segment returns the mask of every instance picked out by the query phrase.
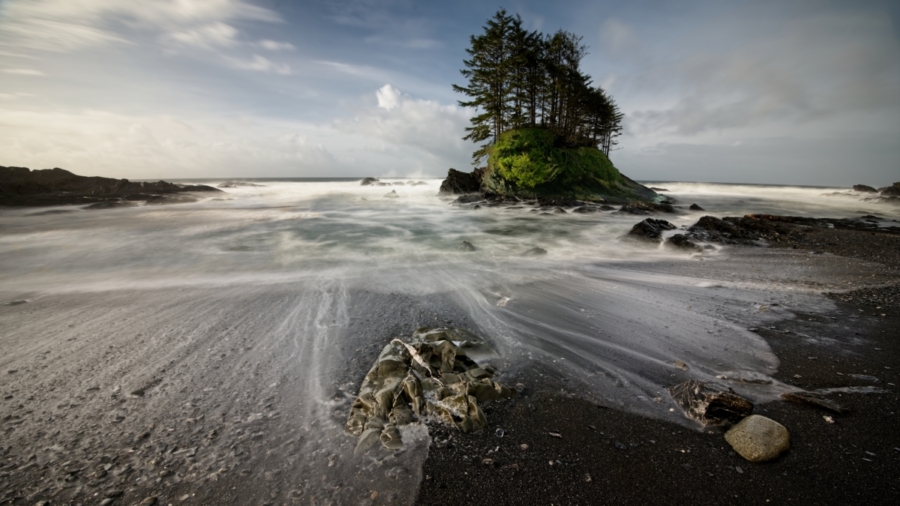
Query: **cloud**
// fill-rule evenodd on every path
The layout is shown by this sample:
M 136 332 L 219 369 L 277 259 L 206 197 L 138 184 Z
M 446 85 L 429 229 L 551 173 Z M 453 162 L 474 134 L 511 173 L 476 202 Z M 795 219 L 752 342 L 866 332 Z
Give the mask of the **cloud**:
M 45 76 L 45 73 L 37 70 L 25 68 L 8 68 L 3 70 L 4 73 L 19 75 L 34 76 Z
M 436 173 L 448 166 L 466 166 L 474 148 L 461 139 L 471 115 L 471 111 L 452 105 L 442 105 L 436 101 L 415 99 L 403 94 L 390 84 L 386 84 L 374 93 L 378 106 L 365 108 L 352 118 L 334 121 L 334 126 L 337 130 L 377 141 L 372 145 L 383 151 L 393 150 L 405 154 L 412 150 L 425 155 L 428 163 L 424 168 Z
M 365 42 L 393 48 L 418 49 L 431 49 L 444 46 L 442 42 L 434 39 L 424 37 L 399 39 L 390 37 L 380 36 L 370 36 L 365 38 Z
M 401 96 L 400 92 L 394 88 L 390 84 L 386 84 L 376 92 L 376 96 L 378 104 L 378 107 L 388 110 L 396 109 L 400 105 Z
M 128 115 L 99 110 L 88 110 L 71 113 L 34 111 L 4 107 L 0 131 L 0 152 L 8 164 L 33 168 L 62 167 L 80 174 L 134 178 L 287 176 L 292 175 L 329 176 L 341 167 L 325 144 L 336 139 L 327 128 L 299 122 L 274 122 L 265 118 L 250 117 L 238 118 L 211 116 Z
M 873 13 L 826 13 L 774 20 L 768 19 L 712 20 L 707 23 L 716 27 L 713 33 L 688 36 L 680 47 L 655 51 L 659 60 L 642 62 L 640 69 L 618 77 L 617 84 L 627 95 L 632 106 L 625 111 L 630 133 L 648 139 L 669 135 L 687 138 L 715 132 L 734 132 L 738 135 L 768 135 L 772 129 L 802 131 L 897 128 L 898 121 L 883 119 L 892 115 L 900 116 L 900 49 L 890 21 Z M 630 38 L 619 32 L 613 42 Z M 750 33 L 744 25 L 756 27 Z M 858 121 L 868 115 L 868 121 Z
M 220 22 L 216 22 L 185 31 L 170 32 L 164 36 L 165 39 L 179 44 L 197 47 L 207 49 L 211 49 L 215 47 L 227 47 L 235 45 L 237 41 L 238 30 L 227 24 Z
M 289 64 L 277 63 L 259 55 L 253 55 L 252 59 L 248 60 L 228 57 L 226 59 L 232 67 L 243 70 L 248 70 L 264 72 L 270 72 L 282 75 L 292 75 L 292 70 Z
M 271 40 L 260 40 L 255 44 L 259 47 L 272 51 L 292 51 L 296 48 L 294 45 L 286 42 L 279 42 Z
M 639 40 L 631 27 L 619 19 L 613 18 L 608 18 L 602 25 L 600 31 L 600 38 L 606 50 L 614 56 L 623 56 L 639 52 L 642 48 Z
M 183 39 L 192 40 L 190 29 L 202 31 L 202 27 L 237 19 L 267 22 L 281 22 L 281 17 L 273 11 L 247 3 L 243 0 L 164 0 L 127 2 L 118 0 L 31 0 L 11 0 L 4 4 L 4 45 L 18 50 L 29 49 L 44 51 L 67 52 L 104 44 L 129 42 L 113 28 L 123 24 L 130 27 L 161 31 L 165 33 L 181 33 Z

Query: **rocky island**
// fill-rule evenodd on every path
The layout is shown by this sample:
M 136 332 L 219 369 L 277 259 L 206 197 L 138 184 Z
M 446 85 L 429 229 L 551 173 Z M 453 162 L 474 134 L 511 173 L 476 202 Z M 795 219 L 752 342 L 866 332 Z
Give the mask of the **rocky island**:
M 623 115 L 613 99 L 603 88 L 591 86 L 592 78 L 580 70 L 580 64 L 587 51 L 581 37 L 562 30 L 550 35 L 524 30 L 520 16 L 510 16 L 501 9 L 487 22 L 482 35 L 471 36 L 471 45 L 461 73 L 469 81 L 464 85 L 453 85 L 454 90 L 467 96 L 459 105 L 477 110 L 464 139 L 480 144 L 472 156 L 475 164 L 487 159 L 487 166 L 467 175 L 452 169 L 440 191 L 444 193 L 466 193 L 481 192 L 485 197 L 504 198 L 579 199 L 584 201 L 623 204 L 638 201 L 662 200 L 654 191 L 622 175 L 609 160 L 609 154 L 622 130 Z
M 79 176 L 61 168 L 33 170 L 23 167 L 0 167 L 0 206 L 10 206 L 23 207 L 30 206 L 87 205 L 91 209 L 128 206 L 141 202 L 152 204 L 161 203 L 191 202 L 197 200 L 189 193 L 198 192 L 221 192 L 221 190 L 205 185 L 180 185 L 164 181 L 152 182 L 134 182 L 124 179 Z

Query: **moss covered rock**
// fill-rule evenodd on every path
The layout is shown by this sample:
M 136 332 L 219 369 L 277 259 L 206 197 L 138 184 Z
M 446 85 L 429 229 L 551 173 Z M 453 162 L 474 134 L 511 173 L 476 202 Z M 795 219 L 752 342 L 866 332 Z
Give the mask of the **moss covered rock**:
M 555 134 L 545 128 L 511 130 L 503 133 L 491 149 L 487 170 L 482 180 L 482 191 L 489 194 L 527 196 L 568 196 L 588 200 L 625 203 L 637 200 L 652 200 L 658 197 L 656 193 L 621 174 L 613 165 L 603 152 L 596 148 L 580 146 L 576 147 L 565 146 Z

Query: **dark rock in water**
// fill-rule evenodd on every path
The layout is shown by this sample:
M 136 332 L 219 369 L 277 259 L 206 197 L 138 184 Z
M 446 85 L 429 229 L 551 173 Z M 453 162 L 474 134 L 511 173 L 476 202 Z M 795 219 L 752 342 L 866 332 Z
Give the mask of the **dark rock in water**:
M 657 192 L 662 191 L 669 191 L 669 190 L 664 188 L 652 187 L 651 185 L 650 189 Z
M 696 211 L 704 211 L 705 209 L 695 203 L 694 203 L 690 205 L 689 210 Z
M 896 197 L 900 197 L 900 182 L 896 182 L 891 186 L 879 188 L 879 192 L 881 196 Z
M 443 181 L 440 187 L 439 193 L 461 194 L 466 193 L 475 193 L 480 191 L 483 176 L 486 168 L 475 169 L 472 173 L 461 172 L 452 168 L 449 169 L 447 178 Z
M 405 186 L 405 183 L 403 182 L 393 182 L 395 183 L 391 183 L 395 186 Z
M 633 214 L 643 215 L 661 213 L 674 213 L 675 211 L 674 207 L 668 203 L 656 203 L 650 202 L 636 201 L 622 206 L 619 210 L 619 212 Z
M 389 183 L 378 181 L 375 182 L 371 184 L 373 185 L 376 186 L 391 186 L 391 184 Z
M 392 191 L 387 193 L 383 196 L 386 198 L 398 198 L 399 196 L 396 192 L 395 190 L 390 190 Z
M 879 191 L 870 186 L 864 185 L 853 185 L 852 190 L 860 192 L 875 193 Z
M 601 205 L 599 209 L 602 211 L 610 211 L 615 210 L 615 208 L 611 206 L 607 205 Z
M 704 216 L 694 225 L 688 228 L 690 238 L 704 241 L 731 244 L 741 244 L 752 245 L 757 243 L 763 238 L 758 229 L 747 224 L 743 218 L 729 218 L 721 219 L 710 216 Z
M 781 394 L 781 398 L 787 401 L 799 404 L 813 405 L 839 414 L 848 413 L 847 409 L 828 399 L 816 393 L 803 391 L 797 391 L 795 392 L 788 392 Z
M 736 394 L 729 388 L 713 384 L 707 384 L 693 379 L 669 388 L 669 392 L 673 399 L 684 411 L 687 417 L 697 421 L 703 425 L 718 425 L 735 422 L 751 414 L 754 407 L 750 401 Z
M 666 239 L 665 244 L 666 246 L 676 248 L 678 249 L 702 251 L 703 250 L 695 243 L 690 240 L 686 235 L 682 234 L 676 234 Z
M 221 190 L 205 185 L 180 185 L 163 181 L 153 182 L 132 182 L 126 179 L 119 179 L 79 176 L 59 168 L 32 171 L 22 167 L 0 167 L 0 205 L 17 206 L 39 206 L 76 204 L 80 205 L 111 201 L 143 201 L 155 203 L 184 201 L 189 198 L 183 194 L 193 192 L 221 192 Z
M 87 206 L 83 209 L 95 210 L 96 209 L 106 209 L 124 207 L 133 207 L 137 205 L 133 202 L 125 200 L 111 200 L 110 201 L 106 201 L 98 202 Z
M 556 214 L 567 214 L 565 210 L 559 207 L 555 207 L 553 210 L 553 213 Z
M 265 185 L 258 184 L 254 183 L 239 181 L 226 181 L 216 186 L 219 188 L 227 188 L 250 187 L 264 187 Z
M 648 218 L 636 224 L 626 236 L 626 238 L 647 241 L 659 242 L 664 231 L 670 230 L 674 230 L 676 226 L 664 220 Z
M 546 255 L 548 251 L 544 249 L 539 247 L 533 247 L 523 253 L 523 256 L 537 256 Z
M 576 199 L 565 197 L 559 197 L 551 198 L 542 196 L 537 199 L 539 205 L 543 207 L 575 207 L 584 205 L 586 203 Z
M 470 242 L 466 241 L 462 241 L 459 246 L 458 249 L 460 251 L 471 252 L 476 251 L 476 248 Z
M 364 186 L 371 185 L 380 181 L 376 178 L 371 177 L 367 177 L 363 179 L 362 179 L 360 183 L 360 185 Z
M 471 203 L 478 202 L 484 200 L 482 196 L 477 194 L 465 194 L 467 195 L 462 195 L 452 202 L 450 202 L 454 205 Z
M 592 206 L 581 206 L 572 210 L 572 213 L 586 214 L 589 213 L 595 213 L 599 211 L 599 208 Z

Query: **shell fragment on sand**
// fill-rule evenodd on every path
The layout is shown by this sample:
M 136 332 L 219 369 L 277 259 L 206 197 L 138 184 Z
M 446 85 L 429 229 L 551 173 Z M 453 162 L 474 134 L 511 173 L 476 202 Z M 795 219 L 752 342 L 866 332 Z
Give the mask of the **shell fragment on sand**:
M 357 398 L 352 405 L 346 427 L 349 432 L 359 437 L 356 453 L 363 453 L 379 443 L 390 451 L 400 449 L 403 445 L 399 428 L 428 416 L 434 416 L 464 432 L 470 432 L 486 427 L 487 421 L 478 403 L 515 396 L 517 392 L 492 380 L 495 370 L 489 365 L 481 366 L 475 360 L 496 356 L 481 338 L 465 330 L 447 327 L 429 328 L 417 329 L 409 342 L 394 338 L 383 350 L 363 381 Z

